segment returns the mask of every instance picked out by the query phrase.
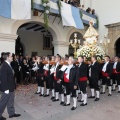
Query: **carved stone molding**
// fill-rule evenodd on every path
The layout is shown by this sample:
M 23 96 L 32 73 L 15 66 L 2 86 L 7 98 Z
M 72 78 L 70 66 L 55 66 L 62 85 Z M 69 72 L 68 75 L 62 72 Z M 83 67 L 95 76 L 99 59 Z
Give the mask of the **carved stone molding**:
M 17 40 L 18 35 L 7 34 L 1 33 L 0 34 L 0 41 L 4 41 L 15 42 L 16 38 Z
M 62 46 L 69 46 L 71 44 L 69 42 L 65 41 L 53 41 L 53 43 L 52 41 L 53 45 Z

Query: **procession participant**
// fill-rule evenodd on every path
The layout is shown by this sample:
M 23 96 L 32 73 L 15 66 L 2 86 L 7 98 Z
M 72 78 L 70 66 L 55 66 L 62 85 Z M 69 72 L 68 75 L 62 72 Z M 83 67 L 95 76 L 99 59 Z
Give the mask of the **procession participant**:
M 101 94 L 105 94 L 105 85 L 107 84 L 109 91 L 108 97 L 109 96 L 111 96 L 112 95 L 111 90 L 111 80 L 110 82 L 111 78 L 113 67 L 112 63 L 110 63 L 110 57 L 109 56 L 105 56 L 105 62 L 102 69 L 102 90 Z
M 50 61 L 50 57 L 47 56 L 46 59 L 47 64 L 45 64 L 43 68 L 44 70 L 44 77 L 46 82 L 46 86 L 47 92 L 44 96 L 44 97 L 48 97 L 49 96 L 50 84 L 50 80 L 49 82 L 50 78 L 50 67 L 51 69 Z
M 92 56 L 91 60 L 92 60 L 91 70 L 88 72 L 90 72 L 89 74 L 91 81 L 91 85 L 92 87 L 91 88 L 92 96 L 88 97 L 90 98 L 94 98 L 96 99 L 93 101 L 99 101 L 99 96 L 100 92 L 98 91 L 100 91 L 98 83 L 99 77 L 100 65 L 97 61 L 97 57 L 96 56 Z M 95 89 L 96 91 L 96 98 L 95 98 L 94 91 Z
M 36 78 L 38 86 L 38 90 L 37 93 L 41 93 L 40 92 L 42 93 L 38 96 L 43 96 L 44 94 L 44 73 L 43 66 L 44 66 L 42 62 L 42 59 L 39 57 L 37 58 L 36 67 L 33 69 L 36 70 Z
M 31 81 L 34 85 L 36 83 L 35 80 L 35 71 L 31 69 L 36 66 L 34 66 L 35 64 L 35 60 L 36 62 L 35 56 L 32 56 L 30 63 L 31 73 L 31 77 L 30 75 L 31 79 Z
M 118 89 L 118 93 L 120 93 L 120 66 L 119 57 L 117 55 L 114 59 L 115 63 L 114 61 L 113 70 L 113 81 L 117 80 Z M 115 90 L 115 86 L 116 84 L 114 82 L 113 86 L 113 90 Z
M 84 101 L 83 102 L 80 106 L 86 106 L 87 104 L 87 93 L 86 89 L 87 85 L 87 64 L 84 63 L 84 59 L 83 56 L 78 56 L 78 60 L 79 64 L 77 70 L 77 71 L 76 75 L 77 73 L 76 78 L 78 80 L 78 84 L 80 88 L 82 96 L 82 99 L 80 99 Z
M 87 97 L 90 98 L 95 98 L 95 94 L 94 89 L 92 82 L 91 73 L 92 61 L 88 61 L 88 76 L 89 84 L 91 92 L 91 96 Z
M 61 94 L 61 104 L 60 102 L 61 105 L 64 104 L 64 96 L 62 86 L 61 74 L 60 67 L 61 69 L 62 65 L 60 65 L 61 56 L 58 54 L 56 57 L 55 63 L 56 62 L 54 70 L 54 77 L 55 89 L 55 93 L 56 95 L 54 100 L 53 98 L 53 102 L 58 101 L 59 101 L 59 94 Z
M 51 64 L 50 72 L 49 81 L 49 86 L 52 91 L 52 95 L 51 100 L 55 99 L 55 94 L 54 81 L 54 71 L 55 63 L 54 65 L 55 61 L 55 56 L 52 56 L 51 59 L 50 66 Z M 52 73 L 51 71 L 52 69 L 53 71 Z
M 77 89 L 78 82 L 76 78 L 76 66 L 74 66 L 73 62 L 74 64 L 74 58 L 73 57 L 69 57 L 68 64 L 69 64 L 64 73 L 64 81 L 66 85 L 66 90 L 67 98 L 67 102 L 62 105 L 65 106 L 69 106 L 70 104 L 70 95 L 72 92 L 73 102 L 73 108 L 72 106 L 71 110 L 75 110 L 77 107 L 76 103 L 77 103 L 76 89 Z

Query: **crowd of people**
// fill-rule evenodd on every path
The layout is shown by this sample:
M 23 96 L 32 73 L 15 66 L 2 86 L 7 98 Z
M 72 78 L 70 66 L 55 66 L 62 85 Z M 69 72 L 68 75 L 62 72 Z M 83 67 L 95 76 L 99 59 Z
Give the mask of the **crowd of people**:
M 33 83 L 33 84 L 37 83 L 38 87 L 36 92 L 34 93 L 44 97 L 50 96 L 50 89 L 52 92 L 51 98 L 52 102 L 59 101 L 59 93 L 61 97 L 61 100 L 60 105 L 67 106 L 71 105 L 70 104 L 70 99 L 72 96 L 73 100 L 73 106 L 70 110 L 74 110 L 78 107 L 76 105 L 77 101 L 78 96 L 79 98 L 79 93 L 81 93 L 81 99 L 78 99 L 78 102 L 82 102 L 83 103 L 79 106 L 86 106 L 87 104 L 87 99 L 94 99 L 94 101 L 99 101 L 100 99 L 100 94 L 105 94 L 106 86 L 108 87 L 108 96 L 112 96 L 112 91 L 115 91 L 117 85 L 118 87 L 118 93 L 120 93 L 120 65 L 119 58 L 116 56 L 113 61 L 111 61 L 109 56 L 105 56 L 104 60 L 105 61 L 101 63 L 97 62 L 97 60 L 96 56 L 92 56 L 90 61 L 86 61 L 86 58 L 82 56 L 79 56 L 77 60 L 72 57 L 74 56 L 70 56 L 66 55 L 65 57 L 61 57 L 58 53 L 56 56 L 42 56 L 44 57 L 37 56 L 33 56 L 31 59 L 27 54 L 25 57 L 21 57 L 17 55 L 13 55 L 13 60 L 11 63 L 11 65 L 14 71 L 14 75 L 16 83 L 16 84 L 21 83 L 25 84 L 23 85 L 28 85 L 29 83 Z M 91 96 L 87 97 L 87 89 L 88 83 L 91 90 Z M 3 52 L 1 59 L 1 65 L 4 60 L 4 54 Z M 67 97 L 67 101 L 65 103 L 65 96 Z M 100 88 L 102 89 L 100 93 Z
M 79 8 L 83 10 L 85 10 L 84 5 L 78 4 L 79 3 L 75 0 L 65 0 L 65 4 L 66 3 Z M 89 6 L 86 10 L 86 12 L 91 14 L 94 15 L 95 15 L 95 9 L 91 9 Z

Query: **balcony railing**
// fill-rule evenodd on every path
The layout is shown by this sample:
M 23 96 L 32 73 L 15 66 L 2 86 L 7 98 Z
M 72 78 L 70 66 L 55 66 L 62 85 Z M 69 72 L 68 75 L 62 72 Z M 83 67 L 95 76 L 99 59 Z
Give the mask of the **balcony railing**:
M 92 14 L 86 12 L 86 11 L 79 8 L 77 8 L 81 11 L 82 15 L 82 20 L 85 25 L 89 25 L 89 21 L 92 20 L 94 21 L 94 27 L 96 27 L 97 29 L 98 25 L 98 19 L 96 15 L 92 15 Z M 54 15 L 59 15 L 60 11 L 59 12 L 58 3 L 57 5 L 58 0 L 50 0 L 50 13 Z M 33 4 L 34 8 L 35 9 L 39 11 L 44 11 L 44 8 L 42 4 L 42 0 L 34 0 L 34 6 Z M 66 4 L 67 6 L 67 3 Z

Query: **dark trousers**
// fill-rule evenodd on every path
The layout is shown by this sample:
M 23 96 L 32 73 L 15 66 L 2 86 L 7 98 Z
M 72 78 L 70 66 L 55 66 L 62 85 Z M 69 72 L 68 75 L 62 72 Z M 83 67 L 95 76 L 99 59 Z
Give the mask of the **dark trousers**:
M 45 77 L 46 87 L 48 89 L 50 89 L 49 82 L 49 77 Z
M 87 85 L 87 81 L 79 81 L 78 83 L 80 90 L 84 93 L 82 94 L 86 94 L 87 93 L 86 89 Z
M 89 77 L 89 84 L 91 89 L 95 89 L 95 90 L 99 91 L 98 78 L 93 78 Z
M 11 92 L 8 94 L 2 92 L 0 102 L 0 117 L 1 117 L 6 107 L 7 107 L 7 109 L 9 116 L 11 116 L 15 114 L 14 103 L 14 98 L 15 94 L 14 96 L 15 93 L 13 92 Z
M 38 86 L 44 87 L 44 79 L 42 80 L 41 78 L 44 76 L 37 76 L 36 78 Z
M 93 78 L 89 77 L 89 85 L 92 90 L 94 88 L 92 83 L 92 79 Z
M 116 75 L 117 79 L 117 85 L 120 85 L 120 74 L 118 74 Z
M 49 82 L 49 87 L 50 89 L 54 89 L 54 77 L 55 76 L 51 75 L 49 76 L 49 80 L 48 84 Z
M 102 85 L 112 86 L 111 85 L 111 80 L 106 77 L 107 76 L 102 76 Z
M 113 74 L 112 77 L 112 84 L 116 84 L 117 78 L 117 74 Z
M 65 85 L 66 83 L 66 94 L 69 95 L 71 94 L 69 93 L 72 93 L 72 97 L 76 97 L 76 90 L 74 88 L 74 83 L 72 83 L 68 82 L 68 84 L 66 81 Z
M 62 82 L 58 83 L 57 84 L 57 80 L 54 81 L 55 85 L 55 92 L 59 92 L 59 94 L 63 94 Z

